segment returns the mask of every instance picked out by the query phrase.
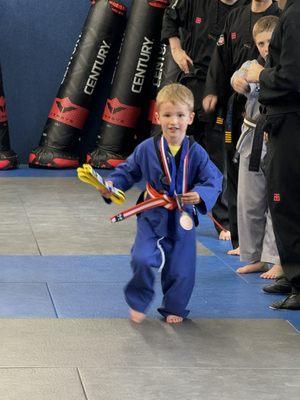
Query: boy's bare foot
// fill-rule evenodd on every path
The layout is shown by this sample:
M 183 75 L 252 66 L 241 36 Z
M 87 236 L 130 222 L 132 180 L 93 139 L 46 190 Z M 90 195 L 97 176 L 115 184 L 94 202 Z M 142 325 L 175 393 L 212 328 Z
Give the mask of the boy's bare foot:
M 230 231 L 226 230 L 221 230 L 219 234 L 219 240 L 229 241 L 231 238 L 231 236 Z
M 263 262 L 255 262 L 257 263 L 250 264 L 243 267 L 238 268 L 236 271 L 238 273 L 242 274 L 258 272 L 265 271 L 265 263 Z
M 166 318 L 166 322 L 170 324 L 182 323 L 181 322 L 183 321 L 183 317 L 178 316 L 174 315 L 168 315 Z
M 146 315 L 143 313 L 137 311 L 130 308 L 129 310 L 131 322 L 132 321 L 136 323 L 140 323 L 145 319 Z
M 280 277 L 282 274 L 283 276 L 283 270 L 281 266 L 282 265 L 278 265 L 274 264 L 272 268 L 266 272 L 265 272 L 259 276 L 262 278 L 267 279 L 274 279 Z
M 239 256 L 240 254 L 240 248 L 238 247 L 235 249 L 230 250 L 226 253 L 229 255 Z

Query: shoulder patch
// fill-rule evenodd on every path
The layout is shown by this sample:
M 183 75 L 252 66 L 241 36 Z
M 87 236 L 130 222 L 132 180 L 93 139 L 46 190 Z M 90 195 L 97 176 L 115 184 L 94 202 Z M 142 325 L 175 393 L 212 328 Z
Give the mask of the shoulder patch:
M 221 46 L 224 45 L 225 41 L 224 35 L 222 34 L 221 34 L 217 42 L 217 46 Z

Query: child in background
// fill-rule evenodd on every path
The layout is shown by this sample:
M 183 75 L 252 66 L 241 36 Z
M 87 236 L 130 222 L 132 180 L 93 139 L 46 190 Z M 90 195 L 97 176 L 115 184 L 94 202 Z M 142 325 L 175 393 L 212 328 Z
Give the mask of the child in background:
M 222 175 L 211 161 L 203 148 L 191 138 L 186 136 L 187 127 L 192 123 L 194 116 L 194 100 L 191 90 L 180 84 L 170 84 L 161 89 L 157 96 L 157 119 L 162 128 L 162 133 L 141 143 L 123 164 L 119 165 L 107 178 L 107 182 L 117 188 L 126 191 L 135 183 L 143 179 L 147 182 L 146 189 L 140 197 L 137 206 L 137 231 L 135 241 L 131 251 L 131 264 L 133 275 L 125 288 L 125 298 L 130 308 L 130 319 L 137 323 L 142 322 L 154 296 L 155 271 L 161 271 L 161 281 L 163 296 L 162 306 L 157 310 L 165 317 L 167 323 L 180 323 L 188 314 L 187 306 L 191 296 L 195 281 L 196 247 L 195 224 L 197 220 L 197 211 L 204 214 L 214 206 L 222 187 Z M 102 197 L 109 198 L 111 194 L 108 190 L 101 190 Z M 115 216 L 117 220 L 125 218 L 126 211 Z M 150 198 L 153 202 L 149 206 Z
M 253 37 L 260 54 L 259 59 L 245 62 L 239 70 L 234 73 L 231 80 L 232 87 L 239 93 L 243 94 L 247 97 L 246 108 L 246 114 L 242 128 L 242 133 L 237 146 L 237 151 L 239 155 L 238 202 L 238 226 L 240 250 L 240 257 L 241 261 L 248 261 L 251 263 L 236 270 L 239 273 L 246 273 L 266 271 L 260 276 L 267 279 L 276 278 L 282 274 L 272 223 L 267 203 L 267 195 L 265 169 L 266 143 L 266 137 L 263 138 L 260 160 L 260 166 L 254 171 L 249 169 L 251 154 L 255 135 L 263 135 L 264 131 L 258 132 L 255 131 L 257 122 L 260 116 L 260 105 L 258 101 L 259 89 L 259 83 L 248 83 L 246 79 L 246 72 L 250 65 L 259 62 L 264 65 L 268 54 L 268 49 L 270 40 L 275 27 L 278 21 L 278 17 L 274 16 L 266 16 L 259 19 L 253 27 Z M 273 264 L 272 268 L 268 270 L 268 264 Z

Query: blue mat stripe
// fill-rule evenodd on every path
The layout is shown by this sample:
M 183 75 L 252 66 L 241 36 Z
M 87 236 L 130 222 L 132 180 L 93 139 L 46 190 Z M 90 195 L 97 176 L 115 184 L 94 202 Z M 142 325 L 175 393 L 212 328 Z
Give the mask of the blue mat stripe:
M 123 288 L 130 276 L 130 256 L 1 256 L 0 293 L 0 317 L 37 317 L 82 318 L 127 317 L 127 307 L 123 298 Z M 265 295 L 260 289 L 259 278 L 257 274 L 253 274 L 253 282 L 250 283 L 237 274 L 217 256 L 198 256 L 197 264 L 196 286 L 189 306 L 191 310 L 190 318 L 277 318 L 289 320 L 296 328 L 300 330 L 300 313 L 289 311 L 271 311 L 267 306 L 279 296 Z M 150 317 L 159 317 L 156 310 L 160 303 L 161 295 L 158 275 L 157 280 L 157 295 L 149 311 Z

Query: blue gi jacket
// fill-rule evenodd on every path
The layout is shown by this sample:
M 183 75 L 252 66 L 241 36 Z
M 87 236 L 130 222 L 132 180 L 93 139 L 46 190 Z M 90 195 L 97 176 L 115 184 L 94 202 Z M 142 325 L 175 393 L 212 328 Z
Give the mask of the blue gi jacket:
M 163 170 L 157 149 L 157 143 L 161 135 L 148 139 L 141 143 L 128 158 L 125 163 L 121 164 L 111 173 L 107 179 L 111 180 L 115 187 L 125 191 L 131 188 L 135 184 L 143 179 L 159 192 L 168 192 L 168 185 L 165 183 Z M 220 172 L 210 159 L 207 153 L 199 144 L 192 140 L 190 141 L 187 181 L 187 191 L 194 191 L 198 193 L 202 201 L 197 206 L 198 211 L 202 214 L 204 214 L 213 207 L 222 189 L 222 176 Z M 154 231 L 159 236 L 167 236 L 175 238 L 182 236 L 184 230 L 180 227 L 179 223 L 180 211 L 177 209 L 170 211 L 162 207 L 160 207 L 143 212 L 138 218 L 148 218 Z M 191 215 L 193 214 L 193 207 L 190 205 L 185 205 L 183 209 Z M 173 157 L 171 153 L 167 153 L 167 158 Z M 179 168 L 177 172 L 179 174 L 183 173 Z M 181 193 L 176 186 L 177 193 Z

